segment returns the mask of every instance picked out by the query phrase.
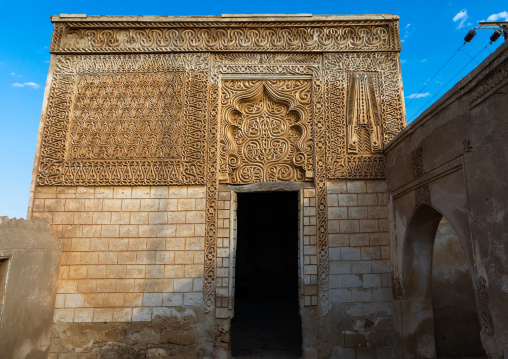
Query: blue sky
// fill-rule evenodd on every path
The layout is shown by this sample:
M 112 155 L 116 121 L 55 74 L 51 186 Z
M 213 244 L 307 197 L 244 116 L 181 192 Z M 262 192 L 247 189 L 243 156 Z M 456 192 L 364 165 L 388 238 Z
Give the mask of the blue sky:
M 400 16 L 402 73 L 408 123 L 412 121 L 421 111 L 430 105 L 502 43 L 502 38 L 492 45 L 488 45 L 491 30 L 480 30 L 472 42 L 463 47 L 441 72 L 429 82 L 433 75 L 460 46 L 467 31 L 477 25 L 479 21 L 496 18 L 500 21 L 508 20 L 508 7 L 503 1 L 441 1 L 437 0 L 417 1 L 285 1 L 264 0 L 248 1 L 138 1 L 60 1 L 5 1 L 0 1 L 0 13 L 3 14 L 4 33 L 0 53 L 0 216 L 24 218 L 26 214 L 37 134 L 50 55 L 48 49 L 51 40 L 52 26 L 48 16 L 63 13 L 79 13 L 93 15 L 205 15 L 265 13 L 278 14 L 284 13 L 339 14 L 395 14 Z M 475 61 L 470 59 L 480 52 Z M 419 92 L 428 81 L 428 86 Z

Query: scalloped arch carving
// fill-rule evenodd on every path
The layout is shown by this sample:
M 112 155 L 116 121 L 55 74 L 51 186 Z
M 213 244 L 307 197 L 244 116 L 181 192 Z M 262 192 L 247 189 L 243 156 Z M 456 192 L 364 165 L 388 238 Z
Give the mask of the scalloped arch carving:
M 311 97 L 311 84 L 310 80 L 225 80 L 222 84 L 222 105 L 220 147 L 221 164 L 220 169 L 222 178 L 232 184 L 243 184 L 261 182 L 288 181 L 304 181 L 306 172 L 312 170 L 312 156 Z

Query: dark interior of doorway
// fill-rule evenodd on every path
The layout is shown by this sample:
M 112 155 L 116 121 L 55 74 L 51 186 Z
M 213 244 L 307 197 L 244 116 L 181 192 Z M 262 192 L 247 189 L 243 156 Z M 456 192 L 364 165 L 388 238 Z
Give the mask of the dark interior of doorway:
M 297 192 L 264 192 L 262 193 L 238 193 L 237 230 L 237 247 L 235 277 L 235 294 L 234 317 L 231 323 L 231 336 L 232 354 L 234 358 L 254 357 L 302 358 L 302 333 L 298 297 L 298 201 Z

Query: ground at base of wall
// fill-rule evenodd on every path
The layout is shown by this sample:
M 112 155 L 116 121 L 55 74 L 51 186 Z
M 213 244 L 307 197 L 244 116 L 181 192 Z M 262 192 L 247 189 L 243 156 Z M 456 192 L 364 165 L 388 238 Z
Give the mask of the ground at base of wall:
M 195 316 L 179 318 L 167 317 L 155 317 L 152 322 L 104 323 L 67 323 L 59 322 L 55 323 L 53 331 L 50 359 L 87 359 L 91 358 L 98 359 L 128 358 L 133 359 L 170 358 L 213 358 L 213 330 L 206 330 L 206 320 L 201 320 Z

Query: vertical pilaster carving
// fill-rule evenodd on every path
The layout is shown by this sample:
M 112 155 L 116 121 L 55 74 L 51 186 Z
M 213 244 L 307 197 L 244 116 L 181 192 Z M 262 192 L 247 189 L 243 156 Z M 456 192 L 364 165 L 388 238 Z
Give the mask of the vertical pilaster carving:
M 349 74 L 349 85 L 347 97 L 346 115 L 347 129 L 347 147 L 348 153 L 363 154 L 377 153 L 381 151 L 383 142 L 382 135 L 380 112 L 378 104 L 378 95 L 376 90 L 375 75 L 361 72 Z
M 487 289 L 487 281 L 483 276 L 479 276 L 477 284 L 477 299 L 478 313 L 482 329 L 483 332 L 487 335 L 491 335 L 494 333 L 494 329 L 492 317 L 488 304 L 489 300 Z

